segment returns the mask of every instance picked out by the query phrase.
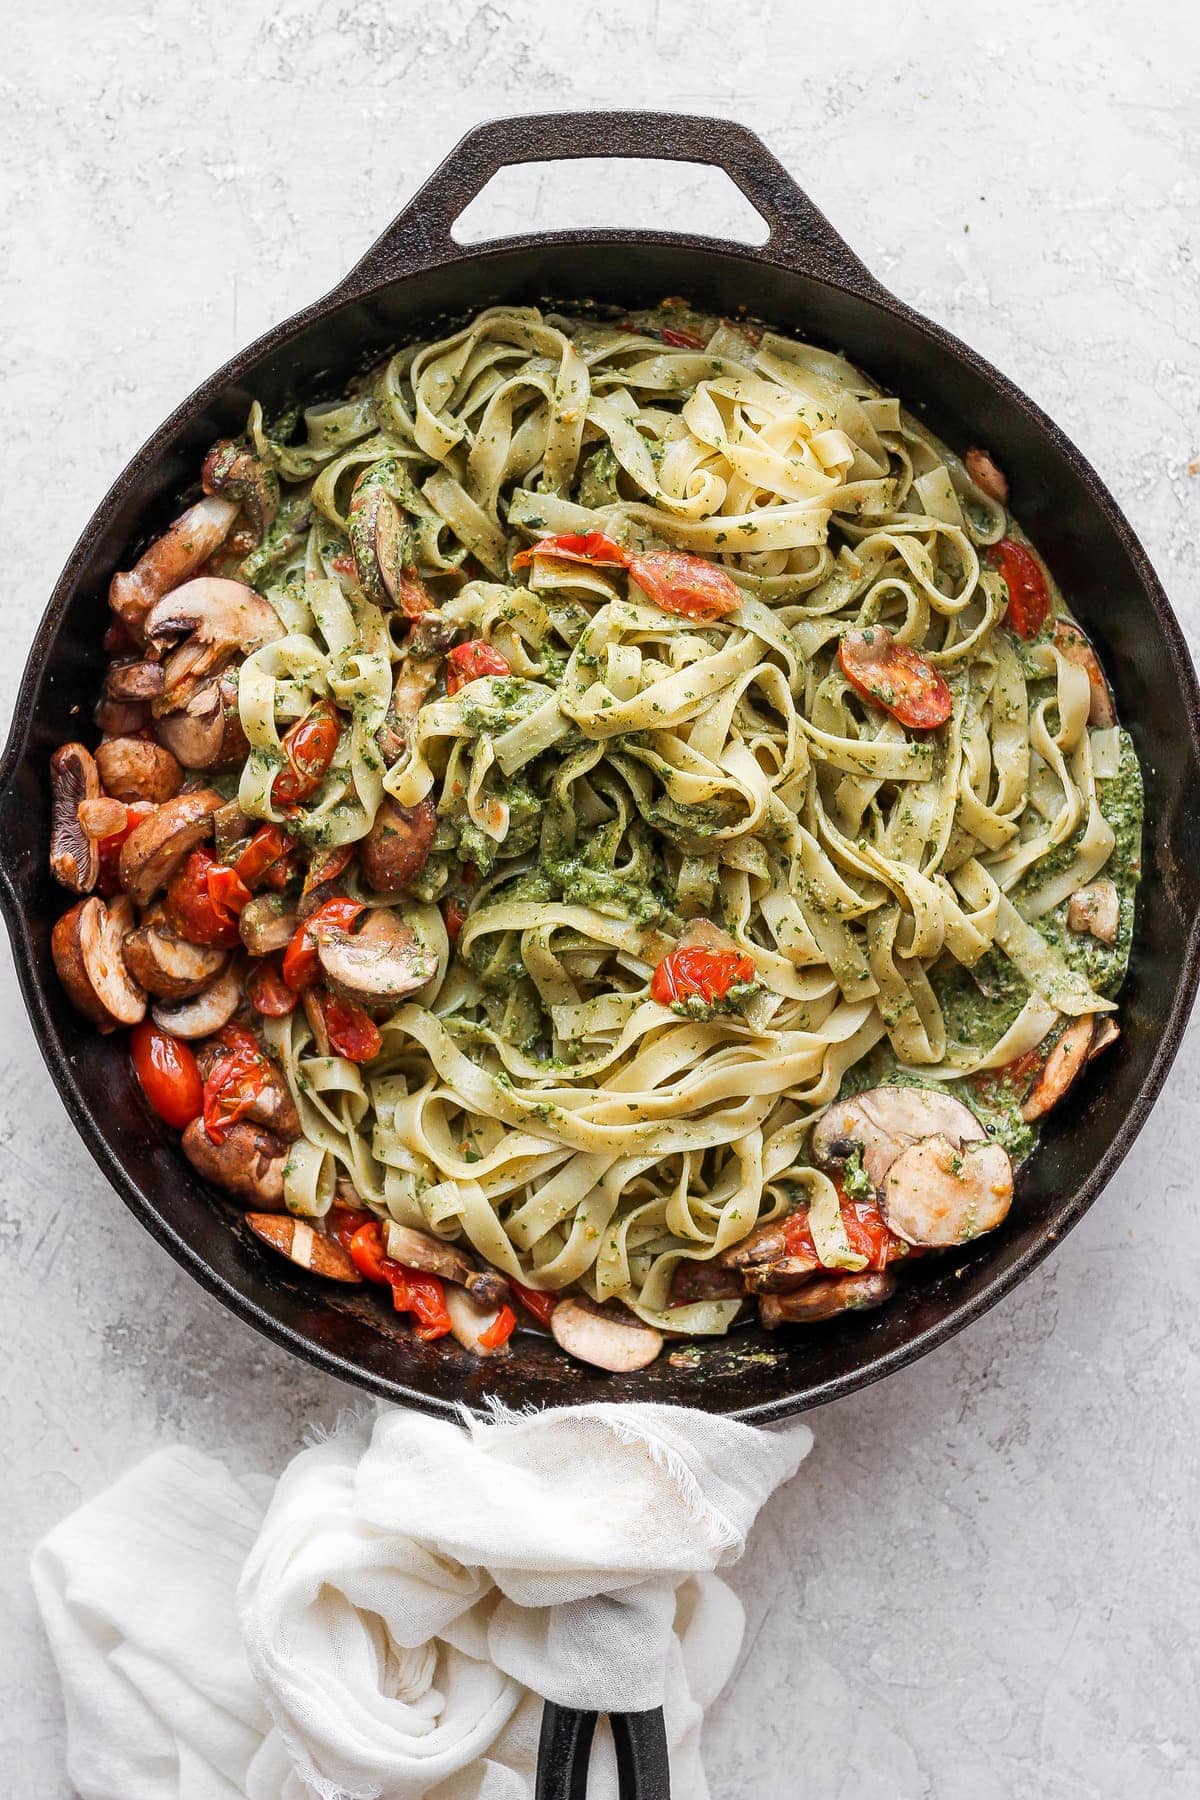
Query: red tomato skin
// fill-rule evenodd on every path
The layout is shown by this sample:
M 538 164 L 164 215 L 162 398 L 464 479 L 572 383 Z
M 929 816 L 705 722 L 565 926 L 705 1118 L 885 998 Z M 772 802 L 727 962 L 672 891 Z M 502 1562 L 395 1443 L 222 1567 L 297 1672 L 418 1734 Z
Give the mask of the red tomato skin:
M 661 340 L 664 344 L 674 347 L 696 350 L 701 350 L 705 347 L 703 340 L 688 332 L 667 327 L 661 330 Z
M 281 744 L 289 765 L 275 777 L 272 787 L 272 801 L 280 807 L 290 807 L 313 794 L 326 774 L 338 747 L 341 731 L 337 713 L 330 703 L 322 701 L 285 733 Z
M 875 1202 L 853 1199 L 844 1192 L 839 1184 L 838 1191 L 843 1225 L 852 1248 L 858 1254 L 866 1257 L 869 1269 L 880 1270 L 886 1268 L 889 1257 L 891 1234 Z
M 283 1017 L 289 1015 L 297 1005 L 298 995 L 283 980 L 279 958 L 257 962 L 246 980 L 246 995 L 259 1014 L 268 1017 Z
M 246 848 L 233 866 L 238 877 L 248 888 L 264 878 L 278 861 L 288 855 L 293 846 L 293 838 L 278 825 L 266 824 L 256 830 Z
M 457 693 L 464 685 L 487 676 L 499 676 L 511 674 L 511 666 L 503 655 L 482 640 L 473 640 L 453 647 L 447 658 L 446 691 L 451 696 Z
M 98 846 L 99 864 L 96 890 L 103 898 L 112 898 L 120 894 L 119 865 L 120 851 L 126 839 L 139 822 L 155 810 L 154 803 L 139 801 L 128 804 L 126 808 L 126 823 L 122 829 L 100 840 Z
M 130 1054 L 135 1074 L 150 1107 L 169 1125 L 181 1131 L 202 1113 L 203 1107 L 203 1085 L 195 1058 L 187 1044 L 160 1029 L 147 1018 L 133 1028 L 130 1041 Z
M 223 1142 L 232 1126 L 249 1112 L 267 1080 L 266 1060 L 253 1034 L 244 1027 L 230 1023 L 216 1037 L 225 1053 L 210 1070 L 203 1086 L 203 1115 L 206 1132 L 212 1142 L 218 1144 Z
M 210 853 L 202 848 L 192 851 L 168 885 L 164 902 L 167 918 L 173 930 L 191 943 L 234 949 L 239 943 L 238 914 L 250 895 L 233 871 L 215 862 Z
M 350 898 L 335 896 L 318 907 L 297 929 L 283 956 L 282 969 L 283 980 L 298 994 L 318 977 L 320 967 L 315 938 L 315 927 L 320 923 L 337 924 L 348 930 L 365 910 L 363 904 Z
M 513 569 L 527 566 L 537 555 L 552 555 L 560 559 L 602 566 L 627 567 L 630 555 L 626 548 L 604 533 L 592 532 L 583 534 L 562 534 L 546 537 L 517 553 L 513 560 Z
M 1036 637 L 1043 627 L 1050 612 L 1050 597 L 1044 574 L 1038 560 L 1026 546 L 1006 537 L 992 547 L 988 554 L 990 563 L 999 570 L 1005 582 L 1009 597 L 1003 620 L 1023 639 L 1028 640 Z
M 887 627 L 874 626 L 844 633 L 839 642 L 837 656 L 840 669 L 854 690 L 911 729 L 933 730 L 945 723 L 953 711 L 953 696 L 943 677 L 926 659 L 906 645 L 898 642 Z
M 661 609 L 683 616 L 709 620 L 715 620 L 739 609 L 743 603 L 742 591 L 724 569 L 702 557 L 674 551 L 651 551 L 630 556 L 627 565 L 632 579 Z
M 551 1316 L 558 1302 L 557 1295 L 530 1288 L 524 1284 L 510 1278 L 509 1285 L 522 1306 L 541 1324 L 548 1327 Z
M 500 1308 L 496 1319 L 486 1332 L 480 1335 L 479 1342 L 482 1347 L 489 1350 L 496 1350 L 508 1341 L 516 1327 L 516 1316 L 512 1308 L 505 1304 Z
M 380 1030 L 362 1007 L 328 994 L 322 1001 L 323 1016 L 331 1047 L 335 1053 L 355 1063 L 365 1063 L 379 1054 L 382 1042 Z
M 664 1005 L 697 997 L 707 1003 L 724 998 L 734 986 L 752 983 L 756 977 L 756 968 L 752 958 L 732 951 L 716 951 L 698 946 L 680 946 L 662 960 L 653 974 L 650 990 L 653 999 Z

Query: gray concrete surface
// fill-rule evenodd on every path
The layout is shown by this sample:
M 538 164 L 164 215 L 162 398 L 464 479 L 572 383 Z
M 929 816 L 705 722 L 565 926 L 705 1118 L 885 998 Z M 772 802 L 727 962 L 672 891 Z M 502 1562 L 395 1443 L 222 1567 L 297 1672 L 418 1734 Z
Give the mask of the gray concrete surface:
M 997 10 L 898 0 L 827 9 L 763 0 L 717 7 L 697 0 L 613 0 L 598 9 L 530 0 L 242 0 L 239 5 L 45 0 L 10 17 L 0 97 L 6 122 L 0 276 L 4 548 L 0 716 L 6 718 L 43 599 L 78 530 L 130 453 L 183 393 L 248 338 L 332 284 L 469 122 L 498 112 L 621 102 L 734 115 L 756 126 L 883 279 L 1009 371 L 1080 443 L 1126 506 L 1194 639 L 1200 631 L 1200 166 L 1200 15 L 1188 1 L 1016 0 Z M 1200 1050 L 1193 1036 L 1145 1133 L 1104 1200 L 1049 1264 L 975 1329 L 904 1375 L 814 1417 L 818 1446 L 798 1481 L 771 1505 L 736 1580 L 751 1614 L 741 1674 L 712 1715 L 708 1756 L 717 1800 L 1186 1800 L 1200 1792 L 1197 1656 L 1197 1110 Z M 183 1438 L 245 1466 L 275 1467 L 349 1396 L 229 1319 L 157 1250 L 108 1189 L 75 1139 L 39 1059 L 6 958 L 0 957 L 0 1207 L 5 1255 L 0 1423 L 5 1488 L 0 1649 L 0 1794 L 50 1800 L 63 1796 L 61 1705 L 26 1583 L 26 1553 L 44 1528 L 154 1445 Z M 725 231 L 739 216 L 730 196 L 679 170 L 651 181 L 580 167 L 536 170 L 474 208 L 474 229 L 655 219 Z

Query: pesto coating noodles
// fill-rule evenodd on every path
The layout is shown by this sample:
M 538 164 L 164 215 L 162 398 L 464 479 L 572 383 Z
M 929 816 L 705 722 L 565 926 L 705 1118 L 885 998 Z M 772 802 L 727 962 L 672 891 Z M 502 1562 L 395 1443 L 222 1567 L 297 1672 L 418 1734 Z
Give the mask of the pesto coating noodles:
M 1001 625 L 1009 594 L 983 553 L 1013 528 L 956 457 L 849 363 L 822 349 L 689 313 L 642 316 L 640 329 L 498 307 L 442 340 L 401 350 L 342 401 L 308 410 L 302 436 L 251 415 L 253 445 L 284 486 L 273 532 L 242 570 L 276 608 L 287 634 L 250 655 L 239 673 L 239 711 L 250 748 L 238 791 L 245 812 L 269 820 L 282 731 L 325 696 L 351 717 L 328 777 L 290 826 L 311 849 L 358 843 L 387 797 L 409 809 L 432 797 L 439 817 L 431 856 L 398 899 L 352 887 L 369 904 L 390 904 L 437 960 L 437 975 L 382 1022 L 382 1053 L 365 1066 L 319 1053 L 303 1009 L 265 1027 L 290 1081 L 305 1134 L 288 1163 L 287 1198 L 294 1211 L 323 1213 L 339 1175 L 381 1216 L 465 1241 L 498 1270 L 536 1287 L 621 1298 L 643 1319 L 702 1334 L 724 1331 L 739 1301 L 698 1301 L 664 1311 L 678 1260 L 714 1257 L 806 1194 L 815 1219 L 828 1213 L 833 1186 L 807 1159 L 807 1129 L 850 1072 L 873 1053 L 930 1084 L 1000 1067 L 1037 1045 L 1061 1019 L 1112 1009 L 1049 919 L 1108 863 L 1115 839 L 1100 794 L 1128 751 L 1116 729 L 1089 729 L 1089 678 L 1044 629 L 1026 643 Z M 508 666 L 450 692 L 403 615 L 354 571 L 350 494 L 365 475 L 397 504 L 405 562 L 461 640 L 484 641 Z M 630 551 L 666 548 L 717 559 L 740 589 L 741 607 L 717 619 L 662 609 L 623 568 L 541 554 L 514 573 L 513 556 L 549 534 L 603 533 Z M 844 632 L 885 625 L 948 683 L 953 710 L 939 730 L 909 729 L 850 685 L 835 655 Z M 754 963 L 756 979 L 727 1007 L 659 1003 L 648 983 L 691 919 L 711 919 Z M 949 984 L 986 961 L 1018 996 L 1001 1031 L 955 1035 L 943 1001 Z M 817 1239 L 822 1260 L 860 1268 L 828 1228 Z M 465 917 L 453 948 L 444 922 L 451 897 Z

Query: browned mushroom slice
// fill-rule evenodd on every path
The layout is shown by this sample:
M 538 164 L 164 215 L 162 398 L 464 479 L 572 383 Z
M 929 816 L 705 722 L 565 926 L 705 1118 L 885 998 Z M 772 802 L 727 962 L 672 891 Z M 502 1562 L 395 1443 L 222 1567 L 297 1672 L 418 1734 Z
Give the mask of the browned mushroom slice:
M 225 540 L 238 510 L 233 501 L 211 496 L 188 509 L 144 552 L 132 570 L 115 574 L 109 587 L 109 605 L 139 642 L 145 615 L 161 596 L 186 581 Z
M 165 688 L 154 708 L 159 717 L 185 706 L 202 682 L 225 667 L 235 654 L 247 653 L 283 636 L 285 631 L 274 609 L 253 589 L 240 582 L 216 577 L 201 577 L 185 583 L 156 603 L 145 617 L 144 631 L 147 642 L 169 652 L 164 660 Z
M 360 863 L 365 880 L 372 889 L 382 893 L 400 893 L 421 870 L 428 858 L 437 829 L 437 812 L 432 798 L 426 798 L 413 807 L 404 807 L 389 796 L 384 797 L 370 831 L 358 846 Z
M 120 737 L 106 740 L 97 748 L 96 759 L 105 792 L 121 801 L 147 800 L 157 802 L 172 799 L 183 785 L 183 770 L 169 750 L 146 739 L 134 737 Z
M 141 906 L 147 905 L 157 890 L 165 885 L 185 856 L 212 832 L 212 815 L 223 802 L 222 796 L 210 788 L 179 795 L 167 801 L 133 830 L 120 850 L 119 877 L 122 888 Z
M 149 727 L 151 721 L 150 702 L 137 702 L 115 701 L 103 694 L 93 713 L 94 722 L 101 732 L 112 737 L 133 736 Z
M 293 906 L 281 894 L 263 894 L 255 896 L 243 909 L 239 919 L 239 929 L 243 944 L 252 956 L 261 957 L 286 949 L 299 925 L 299 917 Z
M 417 991 L 437 974 L 437 957 L 388 909 L 374 910 L 360 929 L 353 933 L 331 923 L 319 921 L 314 932 L 321 966 L 331 985 L 346 998 L 367 1006 L 398 999 Z
M 286 1161 L 286 1148 L 272 1133 L 242 1119 L 231 1126 L 220 1144 L 213 1143 L 201 1118 L 188 1124 L 182 1135 L 182 1147 L 189 1160 L 200 1174 L 247 1204 L 269 1211 L 282 1211 L 284 1207 L 283 1173 Z
M 968 475 L 979 489 L 1002 506 L 1007 506 L 1009 493 L 1008 482 L 1002 471 L 987 452 L 977 447 L 970 447 L 964 454 L 964 462 Z
M 155 729 L 159 742 L 167 748 L 185 768 L 200 771 L 218 771 L 238 766 L 248 754 L 249 745 L 241 725 L 235 685 L 224 676 L 217 676 L 201 683 L 180 709 L 166 713 L 157 719 Z
M 1021 1108 L 1022 1117 L 1029 1123 L 1040 1119 L 1060 1101 L 1079 1075 L 1087 1062 L 1095 1027 L 1095 1015 L 1089 1014 L 1072 1020 L 1055 1044 Z
M 306 1220 L 277 1214 L 248 1213 L 245 1221 L 259 1238 L 301 1268 L 331 1280 L 349 1284 L 360 1284 L 363 1279 L 348 1253 L 336 1239 L 317 1232 Z
M 407 1267 L 422 1272 L 430 1273 L 463 1287 L 467 1286 L 468 1279 L 475 1271 L 473 1263 L 458 1247 L 414 1229 L 390 1221 L 386 1226 L 387 1255 Z
M 668 1304 L 673 1307 L 699 1302 L 744 1297 L 745 1287 L 740 1270 L 725 1266 L 721 1261 L 682 1258 L 672 1273 Z
M 906 1147 L 937 1132 L 960 1144 L 985 1138 L 984 1128 L 966 1105 L 934 1088 L 887 1085 L 866 1090 L 846 1100 L 832 1103 L 813 1129 L 812 1155 L 822 1166 L 842 1162 L 856 1146 L 861 1148 L 864 1171 L 877 1189 L 881 1184 L 892 1161 Z
M 457 1341 L 475 1354 L 482 1357 L 504 1356 L 510 1353 L 508 1342 L 491 1347 L 483 1343 L 483 1338 L 497 1323 L 500 1313 L 499 1306 L 481 1306 L 461 1287 L 450 1285 L 445 1290 L 445 1305 L 451 1321 L 451 1331 Z
M 168 928 L 161 908 L 155 908 L 127 938 L 122 949 L 129 973 L 150 993 L 165 1000 L 183 1000 L 199 993 L 220 973 L 226 963 L 226 953 L 219 948 L 194 944 L 179 937 Z
M 580 1361 L 613 1373 L 629 1373 L 644 1368 L 654 1361 L 662 1349 L 663 1337 L 658 1330 L 634 1318 L 607 1311 L 577 1297 L 559 1300 L 550 1318 L 550 1332 L 559 1346 Z
M 153 700 L 161 693 L 164 685 L 164 675 L 161 663 L 148 661 L 124 661 L 111 664 L 106 674 L 104 688 L 107 697 L 118 702 L 141 702 Z
M 239 971 L 231 965 L 215 976 L 200 991 L 176 1000 L 160 999 L 151 1008 L 154 1021 L 163 1030 L 178 1038 L 193 1040 L 205 1038 L 219 1031 L 232 1019 L 242 1000 L 242 986 Z
M 1112 945 L 1118 936 L 1120 919 L 1120 898 L 1118 890 L 1112 880 L 1102 879 L 1077 890 L 1071 897 L 1068 905 L 1067 922 L 1070 931 L 1081 935 L 1087 934 L 1107 945 Z
M 814 1254 L 805 1253 L 781 1257 L 777 1260 L 748 1267 L 742 1272 L 746 1290 L 757 1294 L 791 1292 L 805 1283 L 823 1266 Z
M 304 990 L 301 996 L 301 1005 L 312 1033 L 315 1050 L 319 1056 L 327 1057 L 332 1055 L 332 1046 L 325 1018 L 325 1009 L 324 998 L 317 988 L 310 986 Z
M 145 1016 L 146 994 L 128 973 L 122 955 L 122 945 L 134 923 L 134 908 L 124 895 L 107 905 L 95 895 L 78 903 L 54 925 L 51 938 L 52 955 L 60 981 L 76 1008 L 106 1033 L 124 1025 L 135 1025 Z
M 1109 728 L 1116 724 L 1116 715 L 1108 685 L 1095 650 L 1082 630 L 1071 621 L 1059 617 L 1054 624 L 1055 646 L 1066 660 L 1082 668 L 1088 676 L 1091 696 L 1088 723 L 1096 728 Z
M 421 708 L 436 686 L 441 668 L 441 657 L 435 654 L 419 656 L 406 655 L 399 667 L 388 712 L 376 735 L 385 763 L 391 766 L 404 751 Z
M 97 846 L 80 821 L 80 806 L 100 798 L 100 778 L 95 760 L 85 747 L 77 743 L 68 743 L 59 747 L 51 759 L 52 818 L 50 852 L 50 869 L 58 883 L 78 893 L 89 893 L 94 887 L 99 873 L 99 858 Z
M 785 1324 L 821 1322 L 846 1312 L 876 1308 L 886 1302 L 896 1290 L 896 1279 L 889 1271 L 848 1274 L 812 1281 L 795 1293 L 763 1296 L 759 1303 L 759 1318 L 764 1328 L 773 1329 Z
M 1120 1029 L 1113 1018 L 1109 1015 L 1097 1019 L 1087 1053 L 1087 1061 L 1091 1061 L 1118 1041 L 1121 1035 Z
M 785 1231 L 786 1220 L 779 1219 L 758 1227 L 721 1255 L 717 1261 L 726 1268 L 740 1269 L 779 1259 L 787 1254 Z
M 902 1150 L 887 1171 L 880 1197 L 880 1209 L 890 1230 L 910 1244 L 938 1248 L 964 1243 L 1000 1225 L 1010 1208 L 1013 1192 L 1012 1163 L 1002 1145 L 992 1141 L 959 1144 L 938 1133 Z
M 347 522 L 356 575 L 364 596 L 378 606 L 386 607 L 394 603 L 401 589 L 406 534 L 399 507 L 382 486 L 367 476 L 358 483 L 349 505 Z
M 223 439 L 212 446 L 202 465 L 201 482 L 205 494 L 220 494 L 228 500 L 236 501 L 253 531 L 256 542 L 261 542 L 273 523 L 279 506 L 280 494 L 278 476 L 263 464 L 246 445 Z

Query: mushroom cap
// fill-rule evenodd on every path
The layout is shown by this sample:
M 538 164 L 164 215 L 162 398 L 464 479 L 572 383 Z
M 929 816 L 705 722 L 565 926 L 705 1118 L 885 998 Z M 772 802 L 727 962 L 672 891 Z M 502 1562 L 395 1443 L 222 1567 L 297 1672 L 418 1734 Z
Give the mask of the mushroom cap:
M 160 909 L 155 908 L 126 939 L 123 949 L 126 966 L 135 980 L 150 993 L 164 1000 L 182 1000 L 199 993 L 224 967 L 227 959 L 225 950 L 211 946 L 198 945 L 180 937 L 170 930 Z
M 170 750 L 157 743 L 138 737 L 115 737 L 100 743 L 96 753 L 96 759 L 105 792 L 121 801 L 148 800 L 158 802 L 172 799 L 183 785 L 183 770 Z
M 80 805 L 100 798 L 100 777 L 95 760 L 83 745 L 72 742 L 60 746 L 51 759 L 52 815 L 50 855 L 51 872 L 60 884 L 78 893 L 88 893 L 95 885 L 99 871 L 99 857 L 97 845 L 84 828 L 79 815 Z
M 473 1263 L 458 1247 L 425 1233 L 390 1221 L 386 1227 L 387 1256 L 407 1267 L 436 1275 L 465 1288 L 469 1279 L 476 1271 Z
M 243 944 L 252 956 L 262 957 L 287 948 L 299 924 L 299 916 L 292 903 L 282 894 L 266 893 L 255 896 L 242 910 L 239 920 L 239 929 Z
M 122 888 L 140 905 L 146 905 L 160 887 L 164 886 L 186 855 L 212 833 L 212 814 L 223 804 L 222 796 L 210 788 L 178 795 L 161 805 L 130 833 L 120 850 L 119 877 Z
M 239 764 L 248 753 L 249 747 L 237 709 L 237 692 L 232 682 L 222 676 L 214 676 L 200 684 L 179 709 L 162 714 L 156 721 L 155 730 L 160 743 L 166 747 L 184 768 L 201 771 L 225 769 Z
M 109 604 L 135 636 L 140 638 L 145 613 L 160 597 L 192 575 L 222 543 L 231 529 L 238 508 L 233 501 L 211 496 L 188 508 L 140 557 L 132 570 L 115 573 L 109 588 Z
M 557 1302 L 550 1318 L 550 1332 L 559 1346 L 580 1361 L 613 1373 L 630 1373 L 645 1367 L 654 1361 L 662 1349 L 663 1337 L 657 1329 L 633 1318 L 606 1311 L 575 1296 Z
M 151 1008 L 155 1023 L 173 1036 L 189 1040 L 205 1038 L 219 1031 L 232 1019 L 242 1001 L 242 987 L 239 971 L 231 964 L 212 977 L 200 990 L 178 999 L 160 999 Z
M 96 895 L 78 903 L 56 922 L 51 937 L 52 953 L 59 978 L 73 1004 L 105 1034 L 121 1025 L 135 1025 L 146 1015 L 146 994 L 126 970 L 121 946 L 132 928 L 135 915 L 131 902 L 122 894 L 108 906 Z
M 196 1118 L 185 1128 L 181 1140 L 184 1153 L 200 1174 L 244 1202 L 266 1211 L 282 1211 L 284 1207 L 283 1172 L 286 1160 L 286 1149 L 272 1133 L 243 1120 L 234 1124 L 220 1144 L 212 1142 L 201 1118 Z
M 773 1330 L 784 1323 L 820 1323 L 845 1312 L 872 1309 L 885 1303 L 896 1290 L 896 1277 L 889 1271 L 848 1274 L 810 1281 L 793 1293 L 764 1295 L 759 1303 L 759 1318 L 764 1327 Z
M 907 1146 L 938 1132 L 960 1144 L 986 1138 L 985 1130 L 973 1112 L 962 1102 L 936 1088 L 883 1085 L 831 1104 L 814 1127 L 811 1153 L 821 1166 L 842 1161 L 853 1146 L 861 1147 L 864 1171 L 878 1190 L 892 1161 Z
M 125 660 L 111 662 L 105 676 L 104 691 L 106 696 L 115 701 L 136 702 L 153 700 L 161 693 L 164 685 L 163 667 L 158 661 Z
M 939 1248 L 965 1243 L 1001 1224 L 1012 1203 L 1014 1171 L 1004 1146 L 989 1140 L 957 1144 L 943 1134 L 934 1134 L 902 1150 L 888 1168 L 880 1197 L 880 1209 L 890 1230 L 911 1244 Z
M 400 999 L 419 990 L 437 974 L 438 964 L 436 953 L 422 945 L 413 931 L 403 924 L 389 909 L 374 909 L 360 929 L 353 933 L 331 923 L 318 921 L 314 932 L 320 963 L 329 983 L 346 998 L 367 1006 Z
M 221 440 L 213 445 L 203 462 L 201 480 L 205 494 L 219 494 L 237 502 L 260 543 L 273 523 L 279 507 L 280 491 L 278 476 L 247 447 L 232 440 Z
M 372 889 L 382 893 L 397 893 L 403 891 L 424 866 L 431 850 L 438 824 L 436 806 L 429 796 L 412 807 L 403 806 L 390 796 L 384 796 L 370 831 L 358 846 L 360 863 L 365 880 Z
M 360 483 L 351 499 L 348 511 L 348 532 L 358 581 L 365 597 L 381 608 L 394 603 L 401 584 L 406 532 L 399 508 L 389 493 L 377 482 L 365 480 Z
M 254 589 L 240 582 L 213 575 L 190 580 L 155 602 L 145 618 L 143 628 L 147 641 L 161 648 L 177 643 L 164 662 L 166 685 L 155 709 L 161 715 L 183 706 L 203 680 L 225 665 L 236 652 L 245 654 L 284 635 L 284 628 L 273 608 Z

